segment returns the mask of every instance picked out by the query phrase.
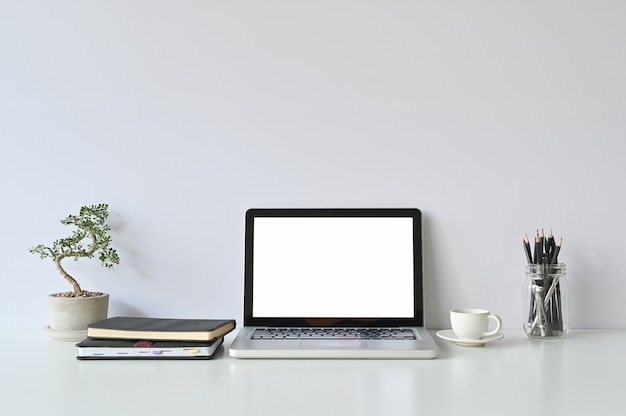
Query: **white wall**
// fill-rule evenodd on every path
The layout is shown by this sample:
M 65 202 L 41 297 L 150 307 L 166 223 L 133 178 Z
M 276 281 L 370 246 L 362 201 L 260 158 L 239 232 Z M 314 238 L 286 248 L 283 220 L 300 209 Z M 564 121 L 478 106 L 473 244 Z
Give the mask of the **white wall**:
M 45 295 L 70 289 L 50 263 L 28 253 L 28 248 L 70 234 L 58 221 L 87 203 L 110 203 L 114 241 L 123 262 L 111 271 L 86 261 L 68 264 L 86 289 L 111 292 L 111 313 L 169 317 L 232 317 L 242 322 L 243 218 L 248 207 L 419 207 L 424 212 L 426 323 L 431 328 L 447 327 L 450 307 L 481 306 L 501 314 L 508 329 L 521 327 L 521 289 L 525 263 L 521 240 L 543 226 L 565 240 L 561 258 L 569 266 L 573 327 L 626 327 L 626 265 L 623 261 L 626 202 L 626 2 L 567 0 L 388 1 L 333 0 L 304 1 L 0 0 L 0 177 L 2 181 L 0 327 L 43 327 L 46 323 Z

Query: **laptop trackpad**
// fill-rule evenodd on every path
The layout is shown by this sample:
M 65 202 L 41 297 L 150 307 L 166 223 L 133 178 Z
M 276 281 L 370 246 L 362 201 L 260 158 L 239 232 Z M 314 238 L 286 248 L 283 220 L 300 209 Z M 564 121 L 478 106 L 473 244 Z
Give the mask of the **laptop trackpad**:
M 300 344 L 300 349 L 367 349 L 365 341 L 354 340 L 302 340 Z

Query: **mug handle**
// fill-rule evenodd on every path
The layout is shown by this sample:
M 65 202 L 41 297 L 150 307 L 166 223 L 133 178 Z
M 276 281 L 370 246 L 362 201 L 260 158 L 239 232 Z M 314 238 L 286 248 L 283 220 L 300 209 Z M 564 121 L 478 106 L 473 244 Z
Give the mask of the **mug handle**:
M 493 314 L 489 314 L 487 319 L 493 319 L 496 323 L 496 328 L 483 334 L 483 336 L 489 336 L 497 334 L 501 329 L 502 327 L 502 322 L 501 318 L 497 315 Z

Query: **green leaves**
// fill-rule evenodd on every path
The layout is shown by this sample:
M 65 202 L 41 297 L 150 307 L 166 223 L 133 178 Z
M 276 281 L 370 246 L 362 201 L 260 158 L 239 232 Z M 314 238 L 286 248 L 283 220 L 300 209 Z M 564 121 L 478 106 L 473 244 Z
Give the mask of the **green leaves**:
M 110 247 L 111 239 L 108 233 L 112 229 L 106 223 L 108 216 L 108 204 L 99 204 L 88 206 L 83 206 L 78 215 L 70 215 L 60 222 L 65 225 L 71 225 L 77 228 L 69 237 L 59 239 L 53 242 L 51 246 L 46 246 L 42 244 L 32 247 L 29 251 L 34 254 L 39 254 L 41 259 L 52 258 L 58 265 L 63 258 L 73 257 L 76 261 L 81 258 L 92 258 L 97 254 L 102 266 L 110 268 L 115 264 L 119 264 L 120 259 L 115 249 Z
M 36 246 L 29 249 L 30 253 L 35 254 L 39 254 L 41 259 L 44 259 L 50 257 L 55 258 L 58 254 L 58 253 L 49 248 L 44 246 L 43 244 L 40 244 Z
M 107 248 L 106 250 L 102 250 L 101 249 L 99 258 L 102 264 L 102 266 L 109 268 L 113 267 L 113 264 L 119 264 L 120 259 L 116 251 L 112 248 Z

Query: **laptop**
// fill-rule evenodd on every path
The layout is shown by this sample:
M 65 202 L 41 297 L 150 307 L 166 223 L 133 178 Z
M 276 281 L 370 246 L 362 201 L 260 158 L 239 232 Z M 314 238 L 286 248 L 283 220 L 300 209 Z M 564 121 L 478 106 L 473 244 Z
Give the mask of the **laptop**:
M 350 358 L 366 359 L 435 358 L 439 349 L 424 325 L 422 261 L 421 212 L 417 209 L 342 209 L 251 209 L 246 212 L 245 233 L 244 324 L 229 347 L 229 355 L 236 358 Z

